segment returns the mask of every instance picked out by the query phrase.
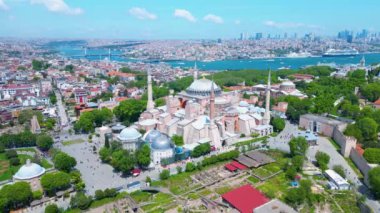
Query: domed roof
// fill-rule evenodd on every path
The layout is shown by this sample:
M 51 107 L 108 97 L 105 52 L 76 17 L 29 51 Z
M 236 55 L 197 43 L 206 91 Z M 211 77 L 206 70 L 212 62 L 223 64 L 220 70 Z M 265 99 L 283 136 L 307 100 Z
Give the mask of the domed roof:
M 220 94 L 221 92 L 221 90 L 219 86 L 209 79 L 203 78 L 204 79 L 199 79 L 194 81 L 186 90 L 187 93 L 197 95 L 210 95 L 212 86 L 213 85 L 215 94 Z
M 127 127 L 125 127 L 125 126 L 119 123 L 115 125 L 112 127 L 112 130 L 116 131 L 117 130 L 121 130 Z
M 154 139 L 151 145 L 152 149 L 157 150 L 163 150 L 172 149 L 174 147 L 170 138 L 165 134 L 161 134 L 160 136 Z
M 295 84 L 293 82 L 289 81 L 285 81 L 281 83 L 281 86 L 295 86 Z
M 39 165 L 34 163 L 32 163 L 31 164 L 30 159 L 28 159 L 25 165 L 22 166 L 14 176 L 15 179 L 24 180 L 32 179 L 33 178 L 38 177 L 45 173 L 45 169 Z
M 154 139 L 158 138 L 161 134 L 158 130 L 152 130 L 148 131 L 144 136 L 143 139 L 147 142 L 152 143 Z
M 140 138 L 142 136 L 140 132 L 139 132 L 134 128 L 130 127 L 126 127 L 128 128 L 123 129 L 119 135 L 117 136 L 118 138 L 119 139 L 123 141 L 131 141 L 136 140 Z

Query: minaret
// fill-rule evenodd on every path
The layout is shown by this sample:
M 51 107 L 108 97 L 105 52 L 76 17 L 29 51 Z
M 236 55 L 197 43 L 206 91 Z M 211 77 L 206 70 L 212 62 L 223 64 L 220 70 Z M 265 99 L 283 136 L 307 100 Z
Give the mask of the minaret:
M 147 87 L 148 93 L 147 110 L 148 111 L 154 109 L 154 104 L 155 104 L 153 100 L 152 82 L 152 77 L 150 71 L 148 71 L 147 82 L 148 80 L 148 89 Z
M 193 75 L 194 81 L 198 79 L 198 72 L 196 60 L 194 66 L 193 71 Z
M 265 113 L 263 119 L 263 124 L 265 125 L 269 125 L 270 121 L 270 98 L 271 82 L 271 70 L 269 70 L 267 86 L 266 91 L 266 100 Z
M 214 118 L 215 112 L 215 96 L 214 85 L 214 81 L 212 81 L 211 87 L 210 102 L 210 119 L 212 123 Z
M 220 133 L 218 127 L 215 122 L 214 120 L 215 112 L 215 96 L 214 85 L 214 81 L 212 81 L 210 99 L 210 121 L 209 132 L 209 136 L 211 143 L 216 149 L 220 149 L 222 146 Z

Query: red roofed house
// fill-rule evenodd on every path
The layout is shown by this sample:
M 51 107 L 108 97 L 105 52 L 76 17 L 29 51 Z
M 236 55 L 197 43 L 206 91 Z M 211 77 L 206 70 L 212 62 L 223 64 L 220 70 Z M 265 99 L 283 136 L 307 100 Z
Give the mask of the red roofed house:
M 251 186 L 252 185 L 247 184 L 224 194 L 222 196 L 223 200 L 238 210 L 239 212 L 244 213 L 252 213 L 254 209 L 263 205 L 269 202 L 270 200 L 266 197 L 259 191 Z
M 374 105 L 376 109 L 380 109 L 380 98 L 374 102 Z
M 116 77 L 116 76 L 120 78 L 120 80 L 125 81 L 134 81 L 136 75 L 132 73 L 126 73 L 114 71 L 110 71 L 112 72 L 108 72 L 108 76 L 112 77 Z

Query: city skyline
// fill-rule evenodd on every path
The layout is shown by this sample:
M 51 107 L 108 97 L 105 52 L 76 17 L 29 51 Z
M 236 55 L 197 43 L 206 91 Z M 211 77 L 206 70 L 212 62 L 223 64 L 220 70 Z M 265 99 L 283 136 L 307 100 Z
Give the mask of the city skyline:
M 332 2 L 324 0 L 316 4 L 312 4 L 298 0 L 285 3 L 278 1 L 261 2 L 255 1 L 213 1 L 203 2 L 199 1 L 185 2 L 171 2 L 167 1 L 153 2 L 148 1 L 128 2 L 117 0 L 104 2 L 83 0 L 84 1 L 62 0 L 0 0 L 0 23 L 3 27 L 0 31 L 0 37 L 43 38 L 107 38 L 130 39 L 195 39 L 238 38 L 241 32 L 250 35 L 259 32 L 283 35 L 287 32 L 289 37 L 295 33 L 301 36 L 306 33 L 313 33 L 324 36 L 336 36 L 337 32 L 346 29 L 358 32 L 364 29 L 374 32 L 379 32 L 380 24 L 375 22 L 376 18 L 376 8 L 380 7 L 380 3 L 373 0 L 367 1 L 365 5 L 359 1 L 346 1 L 340 0 Z

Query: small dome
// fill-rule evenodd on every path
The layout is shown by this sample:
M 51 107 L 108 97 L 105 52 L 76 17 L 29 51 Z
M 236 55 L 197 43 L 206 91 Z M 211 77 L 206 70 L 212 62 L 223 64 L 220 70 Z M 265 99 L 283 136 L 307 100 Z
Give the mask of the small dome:
M 281 86 L 295 86 L 295 84 L 293 82 L 289 81 L 285 81 L 281 83 Z
M 120 131 L 126 128 L 125 126 L 119 123 L 115 125 L 112 127 L 112 130 L 117 131 L 119 130 Z
M 26 180 L 41 176 L 41 175 L 45 173 L 45 169 L 39 165 L 34 163 L 32 163 L 31 164 L 30 159 L 28 159 L 25 165 L 22 166 L 14 176 L 15 179 L 22 180 Z
M 174 148 L 170 138 L 165 134 L 161 134 L 160 136 L 154 139 L 151 145 L 152 149 L 157 150 L 166 150 Z
M 152 143 L 154 139 L 158 138 L 161 134 L 158 130 L 153 130 L 149 131 L 145 134 L 144 139 L 147 142 Z
M 212 81 L 208 79 L 202 78 L 204 79 L 195 80 L 186 90 L 187 93 L 194 95 L 200 95 L 207 96 L 211 94 L 211 89 L 213 85 L 214 88 L 214 93 L 216 94 L 220 94 L 221 92 L 221 90 L 219 86 Z
M 140 132 L 139 132 L 135 129 L 131 127 L 126 127 L 128 128 L 123 129 L 119 135 L 118 134 L 118 139 L 122 141 L 133 141 L 138 140 L 142 136 Z

